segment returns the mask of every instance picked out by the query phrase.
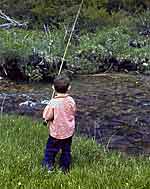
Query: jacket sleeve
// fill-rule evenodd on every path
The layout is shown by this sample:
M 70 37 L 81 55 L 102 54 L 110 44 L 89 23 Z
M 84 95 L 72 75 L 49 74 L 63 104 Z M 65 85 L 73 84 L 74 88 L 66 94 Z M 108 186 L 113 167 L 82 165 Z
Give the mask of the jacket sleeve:
M 76 104 L 74 100 L 72 98 L 72 109 L 74 113 L 75 114 L 77 110 Z
M 52 106 L 51 105 L 47 105 L 44 110 L 43 113 L 43 119 L 46 121 L 52 121 L 54 117 L 54 110 Z

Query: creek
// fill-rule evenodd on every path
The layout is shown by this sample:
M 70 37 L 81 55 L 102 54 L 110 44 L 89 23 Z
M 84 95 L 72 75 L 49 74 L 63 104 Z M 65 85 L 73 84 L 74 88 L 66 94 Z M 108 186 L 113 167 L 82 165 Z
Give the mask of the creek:
M 118 74 L 107 74 L 88 76 L 79 76 L 73 79 L 71 94 L 74 98 L 77 104 L 78 111 L 76 117 L 76 129 L 78 134 L 96 139 L 97 142 L 105 146 L 106 149 L 114 150 L 118 150 L 125 153 L 138 155 L 142 154 L 146 155 L 150 154 L 150 76 L 120 73 Z M 52 93 L 51 86 L 50 84 L 41 83 L 35 84 L 30 84 L 18 83 L 0 79 L 0 99 L 1 115 L 4 113 L 10 113 L 30 116 L 38 119 L 42 117 L 42 112 Z

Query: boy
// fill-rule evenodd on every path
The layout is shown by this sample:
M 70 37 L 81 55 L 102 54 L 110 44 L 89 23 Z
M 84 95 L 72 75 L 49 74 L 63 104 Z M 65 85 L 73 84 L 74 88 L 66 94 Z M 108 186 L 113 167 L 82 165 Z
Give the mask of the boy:
M 51 99 L 49 104 L 48 104 L 44 110 L 43 114 L 43 118 L 45 122 L 47 122 L 49 130 L 49 136 L 46 147 L 45 151 L 45 155 L 43 161 L 43 167 L 47 167 L 49 172 L 53 170 L 55 159 L 56 154 L 61 150 L 60 165 L 61 171 L 65 172 L 69 171 L 69 169 L 71 161 L 71 149 L 72 137 L 74 133 L 75 127 L 75 119 L 76 105 L 72 97 L 67 94 L 67 91 L 71 88 L 69 79 L 62 76 L 58 76 L 54 81 L 53 88 L 55 90 L 56 96 L 52 99 Z

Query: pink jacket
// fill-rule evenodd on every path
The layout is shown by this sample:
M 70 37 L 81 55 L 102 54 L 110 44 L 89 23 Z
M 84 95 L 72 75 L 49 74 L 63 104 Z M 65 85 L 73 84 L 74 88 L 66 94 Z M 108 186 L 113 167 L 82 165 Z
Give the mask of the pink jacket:
M 55 96 L 52 100 L 51 98 L 50 102 L 45 108 L 43 112 L 43 118 L 46 120 L 48 120 L 49 134 L 53 137 L 59 139 L 63 139 L 71 137 L 74 133 L 75 127 L 75 118 L 76 106 L 75 102 L 72 97 L 67 94 L 66 95 L 60 96 Z

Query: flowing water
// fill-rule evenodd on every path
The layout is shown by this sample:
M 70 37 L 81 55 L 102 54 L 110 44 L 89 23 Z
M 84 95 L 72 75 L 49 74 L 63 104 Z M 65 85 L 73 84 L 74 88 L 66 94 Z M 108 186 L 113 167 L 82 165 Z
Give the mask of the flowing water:
M 71 92 L 76 101 L 78 109 L 76 117 L 76 122 L 77 134 L 95 138 L 100 143 L 105 146 L 106 149 L 115 149 L 130 154 L 150 154 L 150 77 L 141 75 L 119 74 L 102 74 L 104 75 L 88 76 L 81 76 L 74 79 Z M 43 109 L 50 98 L 52 92 L 50 84 L 26 84 L 16 83 L 8 81 L 0 80 L 0 95 L 1 117 L 3 113 L 16 113 L 20 115 L 28 115 L 37 118 L 41 118 L 42 112 Z

